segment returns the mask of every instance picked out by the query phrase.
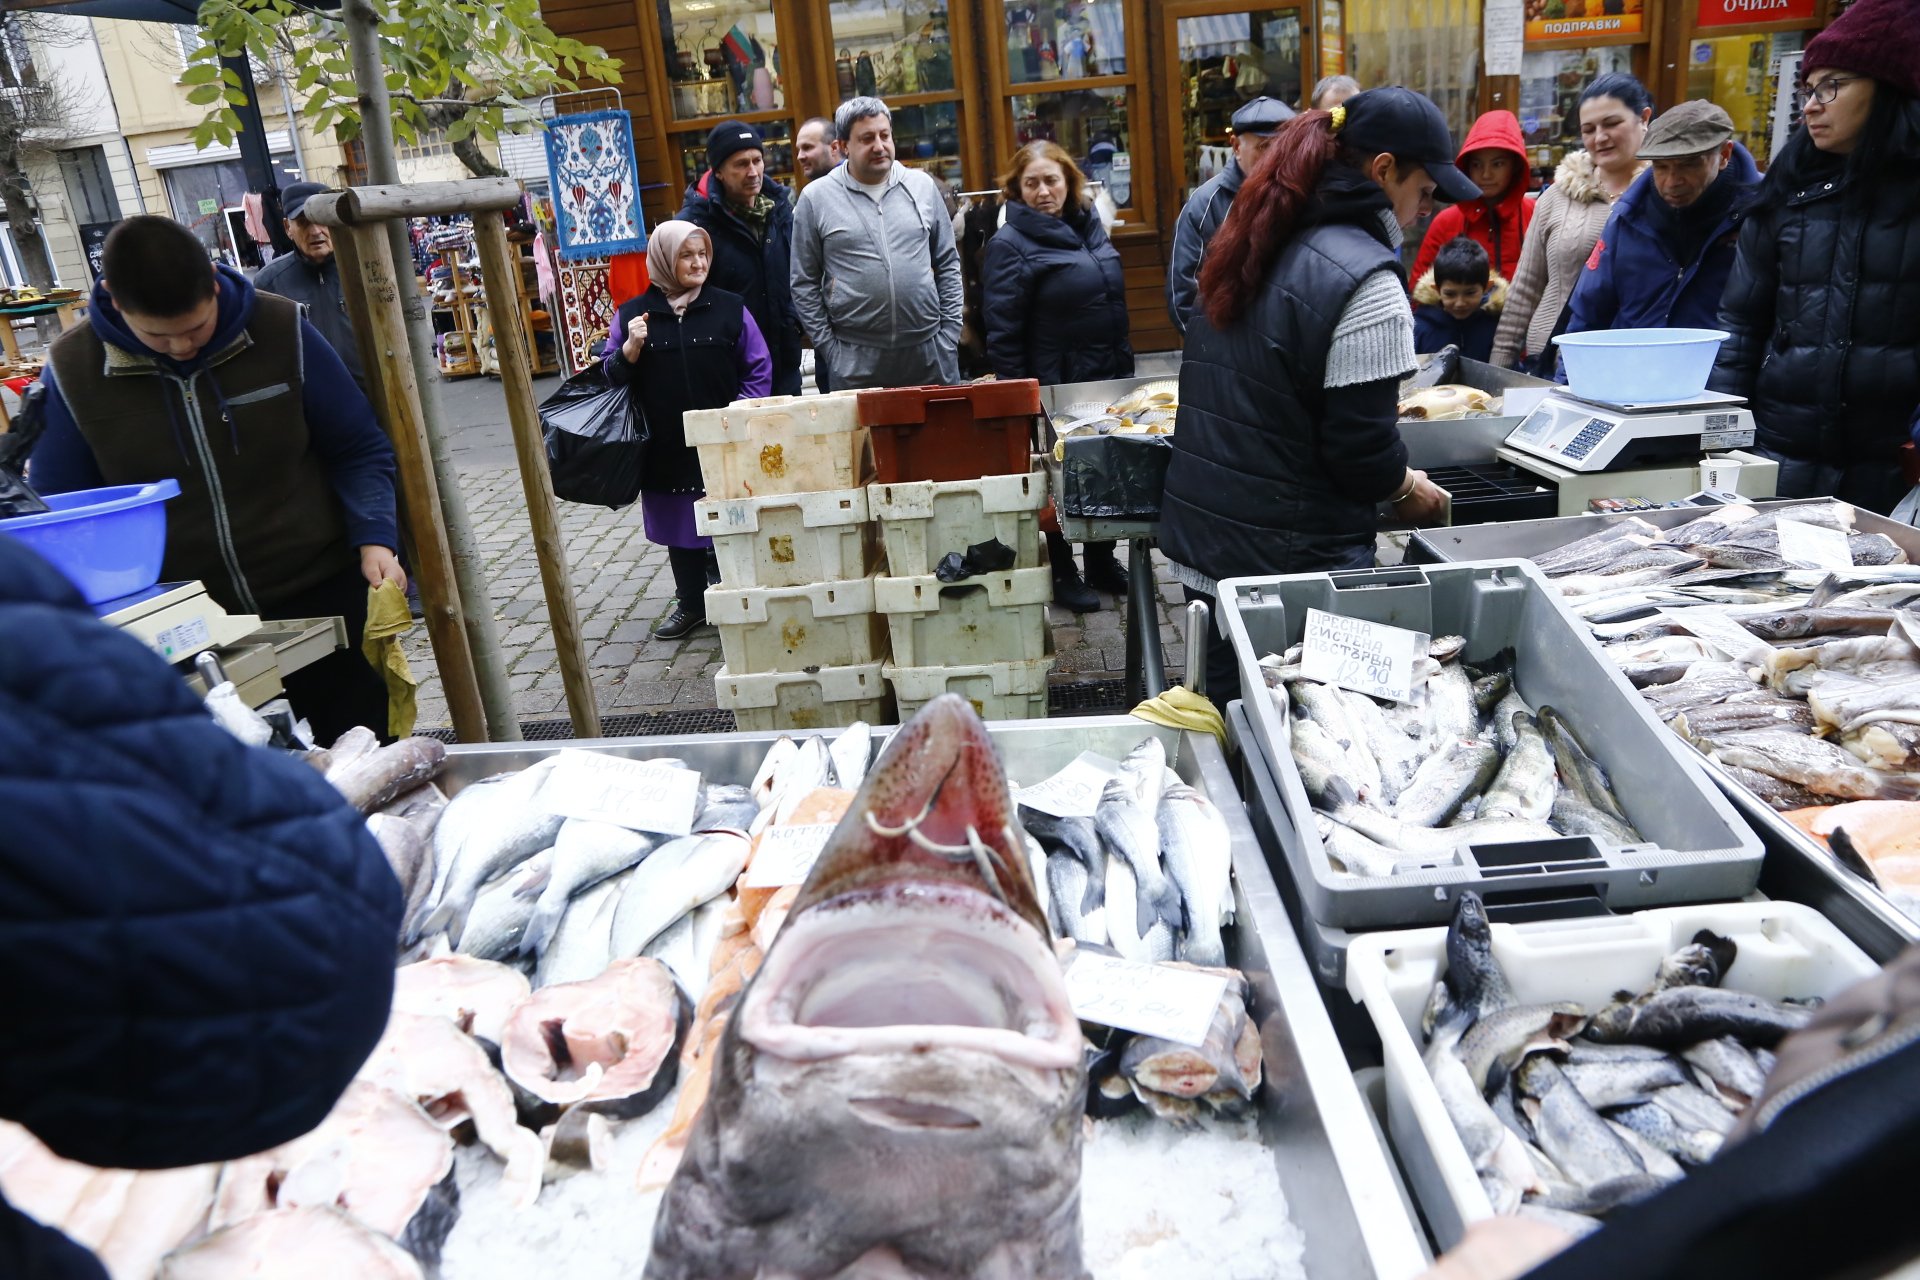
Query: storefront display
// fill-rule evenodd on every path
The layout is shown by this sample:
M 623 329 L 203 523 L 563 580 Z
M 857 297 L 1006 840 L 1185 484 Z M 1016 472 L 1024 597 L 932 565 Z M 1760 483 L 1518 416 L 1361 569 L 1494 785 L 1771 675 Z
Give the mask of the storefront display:
M 830 0 L 826 8 L 834 46 L 835 89 L 841 100 L 861 93 L 889 98 L 913 94 L 953 91 L 958 87 L 945 0 L 909 0 L 905 3 L 889 3 L 885 0 Z
M 660 6 L 663 20 L 662 40 L 672 116 L 679 120 L 747 114 L 781 109 L 786 106 L 777 23 L 770 0 L 675 0 Z
M 1482 14 L 1481 0 L 1445 0 L 1431 5 L 1420 0 L 1348 0 L 1347 15 L 1349 70 L 1364 90 L 1398 84 L 1424 94 L 1440 107 L 1455 137 L 1464 137 L 1479 110 L 1479 75 Z
M 1120 88 L 1069 91 L 1056 94 L 1017 95 L 1012 100 L 1016 147 L 1037 140 L 1053 141 L 1064 147 L 1089 179 L 1104 183 L 1117 208 L 1125 210 L 1135 203 L 1129 120 L 1130 89 Z
M 1578 107 L 1579 98 L 1585 87 L 1604 74 L 1634 72 L 1634 45 L 1595 48 L 1530 51 L 1523 56 L 1518 115 L 1536 175 L 1547 181 L 1568 153 L 1582 148 Z
M 1009 5 L 1004 8 L 1008 75 L 1010 82 L 1020 84 L 1057 79 L 1076 79 L 1125 74 L 1128 70 L 1125 7 L 1123 0 L 1056 0 L 1038 5 Z
M 900 162 L 922 170 L 955 193 L 964 186 L 960 144 L 960 109 L 957 101 L 895 107 L 892 122 L 897 157 Z
M 1764 167 L 1775 149 L 1774 116 L 1783 59 L 1799 54 L 1810 34 L 1802 30 L 1779 33 L 1702 38 L 1692 41 L 1688 48 L 1686 97 L 1708 99 L 1725 109 L 1735 122 L 1736 138 Z
M 765 142 L 763 151 L 767 177 L 789 187 L 794 184 L 791 127 L 785 120 L 760 121 L 755 126 L 761 133 Z M 679 161 L 682 186 L 696 183 L 707 167 L 706 146 L 709 128 L 673 134 L 674 149 Z
M 1275 8 L 1176 18 L 1175 87 L 1184 105 L 1179 151 L 1184 168 L 1182 198 L 1224 165 L 1224 149 L 1231 145 L 1230 120 L 1234 111 L 1249 99 L 1263 95 L 1291 105 L 1299 102 L 1303 92 L 1302 55 L 1302 11 L 1296 8 Z

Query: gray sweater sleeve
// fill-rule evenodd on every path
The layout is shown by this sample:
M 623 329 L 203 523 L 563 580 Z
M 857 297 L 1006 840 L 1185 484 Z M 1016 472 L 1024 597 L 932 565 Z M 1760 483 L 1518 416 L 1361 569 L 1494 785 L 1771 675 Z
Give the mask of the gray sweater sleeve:
M 1336 324 L 1328 353 L 1324 387 L 1330 389 L 1405 377 L 1416 368 L 1412 312 L 1408 298 L 1397 276 L 1391 270 L 1379 270 L 1367 277 L 1349 299 Z

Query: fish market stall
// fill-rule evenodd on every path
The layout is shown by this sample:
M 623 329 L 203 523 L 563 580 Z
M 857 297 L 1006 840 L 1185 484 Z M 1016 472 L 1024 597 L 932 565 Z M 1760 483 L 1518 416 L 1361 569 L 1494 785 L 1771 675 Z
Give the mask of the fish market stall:
M 380 1045 L 321 1127 L 281 1148 L 209 1168 L 151 1177 L 172 1210 L 115 1276 L 226 1274 L 294 1248 L 339 1274 L 475 1279 L 558 1269 L 581 1275 L 712 1275 L 701 1262 L 708 1209 L 679 1188 L 689 1177 L 725 1206 L 728 1179 L 747 1178 L 790 1198 L 796 1240 L 892 1239 L 910 1257 L 935 1223 L 959 1248 L 991 1234 L 1018 1264 L 1034 1248 L 1057 1248 L 1073 1274 L 1412 1277 L 1431 1256 L 1340 1048 L 1213 739 L 1120 717 L 982 724 L 959 698 L 937 699 L 907 727 L 445 748 L 417 738 L 380 749 L 355 735 L 313 761 L 368 818 L 408 896 L 393 1015 Z M 1 1133 L 0 1190 L 24 1204 L 14 1172 L 59 1163 L 20 1130 Z M 1012 1090 L 987 1066 L 986 1037 L 1012 1035 L 1029 1062 Z M 1097 850 L 1048 827 L 1048 811 L 1093 803 Z M 785 1037 L 872 1038 L 866 1050 L 772 1051 Z M 885 1180 L 863 1182 L 834 1142 L 899 1150 L 870 1164 Z M 1084 863 L 1097 858 L 1115 891 L 1109 930 Z M 719 1132 L 735 1134 L 759 1159 L 713 1164 Z M 951 1079 L 944 1035 L 958 1035 L 980 1064 Z M 1035 1109 L 1039 1080 L 1058 1078 L 1058 1116 Z M 996 1160 L 1016 1160 L 1025 1192 L 1010 1200 Z M 946 845 L 954 820 L 1002 833 Z M 1058 1004 L 1025 1004 L 1028 976 L 1058 992 Z M 781 1212 L 763 1245 L 785 1260 Z M 912 1041 L 885 1010 L 912 1011 Z M 1042 1127 L 1006 1146 L 1023 1115 Z M 1079 771 L 1105 761 L 1090 792 Z
M 1441 560 L 1523 555 L 1541 566 L 1663 719 L 1700 751 L 1713 775 L 1769 848 L 1759 888 L 1770 895 L 1815 905 L 1873 957 L 1884 960 L 1920 935 L 1908 862 L 1920 812 L 1913 804 L 1917 763 L 1904 744 L 1913 737 L 1910 693 L 1920 672 L 1909 660 L 1907 613 L 1920 594 L 1920 531 L 1872 514 L 1813 499 L 1709 510 L 1679 509 L 1422 532 L 1412 548 L 1417 558 Z M 1878 664 L 1846 672 L 1835 665 L 1875 644 L 1886 651 Z M 1834 695 L 1859 680 L 1843 721 Z M 1831 836 L 1836 828 L 1847 834 L 1836 851 Z

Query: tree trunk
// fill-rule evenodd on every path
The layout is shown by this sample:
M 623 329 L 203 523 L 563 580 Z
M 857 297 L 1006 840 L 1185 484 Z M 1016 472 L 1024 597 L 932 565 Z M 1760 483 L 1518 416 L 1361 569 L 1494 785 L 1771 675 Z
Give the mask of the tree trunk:
M 475 135 L 469 135 L 460 141 L 453 144 L 452 149 L 455 156 L 459 158 L 474 177 L 506 177 L 506 171 L 488 158 L 480 146 L 480 141 Z
M 0 134 L 0 197 L 28 284 L 43 291 L 53 288 L 55 283 L 50 264 L 50 258 L 40 226 L 30 207 L 30 185 L 21 164 L 17 139 Z

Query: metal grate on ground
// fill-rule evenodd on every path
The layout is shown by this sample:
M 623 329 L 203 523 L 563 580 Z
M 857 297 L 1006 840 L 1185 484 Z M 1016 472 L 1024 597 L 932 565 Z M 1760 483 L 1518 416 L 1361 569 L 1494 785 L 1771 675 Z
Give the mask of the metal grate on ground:
M 731 711 L 707 708 L 649 714 L 633 714 L 602 717 L 601 728 L 604 738 L 729 733 L 736 731 L 735 719 Z M 1122 679 L 1055 684 L 1049 688 L 1049 714 L 1056 715 L 1125 714 L 1130 708 Z M 527 742 L 547 742 L 568 740 L 574 737 L 572 722 L 563 718 L 520 722 L 522 737 Z M 419 735 L 453 743 L 454 731 L 450 727 L 422 730 Z

